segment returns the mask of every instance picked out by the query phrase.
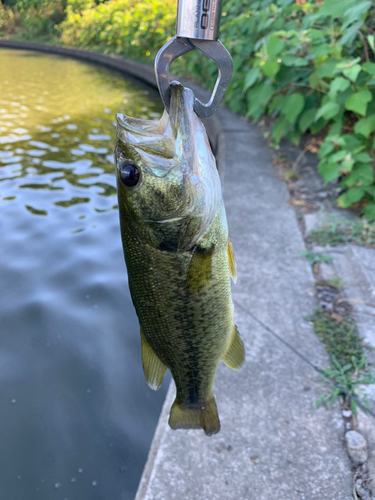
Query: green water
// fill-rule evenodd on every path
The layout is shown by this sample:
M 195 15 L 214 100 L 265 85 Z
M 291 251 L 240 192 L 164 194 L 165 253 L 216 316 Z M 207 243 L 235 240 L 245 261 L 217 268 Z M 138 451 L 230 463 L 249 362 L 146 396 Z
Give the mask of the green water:
M 166 385 L 157 393 L 150 391 L 145 383 L 141 367 L 139 329 L 128 289 L 120 238 L 112 154 L 115 134 L 114 120 L 117 111 L 141 118 L 157 118 L 162 110 L 158 95 L 148 87 L 103 68 L 67 58 L 30 52 L 0 49 L 0 385 L 0 500 L 128 500 L 134 497 L 165 394 Z
M 53 214 L 55 207 L 68 207 L 75 204 L 90 203 L 95 211 L 101 211 L 116 208 L 112 153 L 115 135 L 115 114 L 120 111 L 141 118 L 159 118 L 161 107 L 154 95 L 150 96 L 150 90 L 105 69 L 60 57 L 43 55 L 32 52 L 1 50 L 0 57 L 1 78 L 0 83 L 0 160 L 2 164 L 2 181 L 11 180 L 16 182 L 2 184 L 2 201 L 12 201 L 16 198 L 24 200 L 24 207 L 32 213 L 39 215 Z M 15 190 L 15 184 L 19 188 L 28 190 L 26 194 Z M 79 223 L 80 229 L 88 227 L 85 223 Z

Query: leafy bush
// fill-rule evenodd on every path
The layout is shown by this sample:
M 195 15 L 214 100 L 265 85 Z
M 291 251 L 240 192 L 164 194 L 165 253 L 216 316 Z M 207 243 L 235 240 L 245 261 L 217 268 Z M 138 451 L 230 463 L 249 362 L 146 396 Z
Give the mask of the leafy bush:
M 0 36 L 11 34 L 15 29 L 18 19 L 17 13 L 9 7 L 5 5 L 0 5 Z
M 234 111 L 244 114 L 256 121 L 265 113 L 276 119 L 272 129 L 272 139 L 277 145 L 284 136 L 297 145 L 305 132 L 325 134 L 326 138 L 319 151 L 319 171 L 326 182 L 338 179 L 343 192 L 337 201 L 339 206 L 347 207 L 357 203 L 365 215 L 371 220 L 375 220 L 374 146 L 375 142 L 375 64 L 374 59 L 375 47 L 374 28 L 375 6 L 370 0 L 327 0 L 310 4 L 300 0 L 295 3 L 290 0 L 264 1 L 252 1 L 249 6 L 242 0 L 229 0 L 224 8 L 221 38 L 233 56 L 235 70 L 233 80 L 227 92 L 226 101 Z M 193 55 L 188 64 L 188 70 L 213 85 L 213 76 L 204 68 L 204 73 L 200 75 L 200 66 L 196 64 L 197 55 Z
M 175 3 L 171 0 L 151 0 L 146 2 L 137 0 L 112 0 L 97 5 L 83 0 L 68 0 L 67 17 L 61 26 L 62 32 L 62 40 L 66 43 L 88 48 L 96 47 L 128 57 L 143 58 L 153 58 L 158 50 L 166 41 L 172 32 L 175 22 Z
M 57 26 L 65 17 L 66 1 L 61 2 L 57 0 L 47 1 L 49 0 L 18 0 L 15 4 L 14 10 L 20 14 L 22 25 L 26 34 L 27 38 L 31 38 L 43 36 L 58 36 Z

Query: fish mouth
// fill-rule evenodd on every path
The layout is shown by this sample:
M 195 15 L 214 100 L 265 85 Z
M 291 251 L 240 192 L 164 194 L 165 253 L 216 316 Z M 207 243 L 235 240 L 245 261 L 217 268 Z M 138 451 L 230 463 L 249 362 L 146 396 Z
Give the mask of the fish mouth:
M 181 83 L 175 81 L 170 84 L 170 107 L 169 112 L 170 124 L 175 137 L 176 138 L 181 134 L 188 135 L 191 130 L 190 124 L 194 116 L 194 94 L 192 90 L 184 87 Z
M 173 166 L 177 166 L 179 159 L 184 158 L 184 162 L 195 155 L 195 143 L 194 138 L 196 115 L 194 111 L 194 93 L 189 89 L 184 87 L 178 82 L 172 82 L 170 86 L 170 104 L 169 115 L 166 110 L 159 121 L 143 120 L 137 119 L 121 114 L 117 114 L 117 137 L 118 143 L 124 150 L 126 156 L 135 161 L 137 157 L 159 177 L 165 176 Z

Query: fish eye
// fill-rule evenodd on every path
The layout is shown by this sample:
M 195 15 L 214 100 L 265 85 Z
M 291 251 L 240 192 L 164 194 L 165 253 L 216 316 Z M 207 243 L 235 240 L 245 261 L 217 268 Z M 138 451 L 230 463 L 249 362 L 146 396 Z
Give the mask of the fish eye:
M 133 161 L 129 160 L 121 160 L 118 165 L 120 172 L 121 181 L 128 187 L 133 187 L 137 185 L 140 179 L 140 171 L 137 165 Z

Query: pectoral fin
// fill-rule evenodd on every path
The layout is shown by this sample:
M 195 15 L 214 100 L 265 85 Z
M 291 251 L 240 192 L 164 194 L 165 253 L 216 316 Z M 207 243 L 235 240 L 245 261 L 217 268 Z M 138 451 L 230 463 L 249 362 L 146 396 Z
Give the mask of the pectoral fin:
M 210 248 L 204 249 L 197 247 L 193 254 L 189 267 L 188 271 L 187 280 L 187 287 L 190 292 L 194 292 L 202 288 L 210 279 L 212 275 L 212 258 L 215 246 L 213 244 Z
M 154 390 L 158 390 L 163 382 L 166 372 L 167 368 L 158 357 L 153 350 L 147 341 L 141 328 L 141 336 L 142 358 L 142 363 L 146 381 L 150 388 Z
M 239 333 L 236 325 L 234 325 L 232 337 L 230 345 L 227 351 L 222 359 L 227 366 L 231 368 L 236 370 L 242 367 L 245 361 L 245 350 L 243 342 Z
M 228 247 L 227 254 L 228 252 L 229 271 L 234 283 L 236 283 L 237 278 L 237 274 L 235 257 L 232 244 L 230 239 L 228 236 Z

